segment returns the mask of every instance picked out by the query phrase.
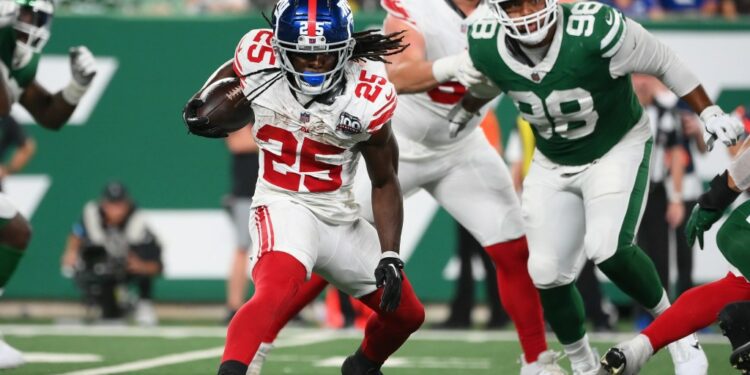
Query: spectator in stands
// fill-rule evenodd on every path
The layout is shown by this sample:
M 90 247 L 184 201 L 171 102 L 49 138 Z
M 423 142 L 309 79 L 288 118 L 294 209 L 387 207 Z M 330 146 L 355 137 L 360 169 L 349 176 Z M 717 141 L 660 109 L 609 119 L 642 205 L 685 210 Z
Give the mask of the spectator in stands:
M 635 19 L 660 19 L 664 17 L 664 13 L 658 2 L 660 0 L 604 0 L 601 2 L 621 10 L 626 16 Z
M 0 164 L 0 191 L 2 191 L 2 180 L 9 175 L 17 173 L 24 168 L 34 154 L 36 148 L 34 140 L 26 135 L 22 127 L 17 123 L 12 116 L 0 117 L 0 160 L 2 160 L 2 164 Z
M 721 0 L 719 4 L 719 10 L 721 14 L 725 17 L 729 19 L 735 19 L 739 16 L 745 16 L 750 15 L 750 0 Z
M 247 275 L 248 257 L 248 250 L 250 246 L 249 221 L 250 209 L 258 175 L 258 148 L 253 139 L 250 127 L 246 127 L 228 135 L 226 142 L 231 155 L 231 192 L 225 202 L 234 224 L 237 243 L 227 283 L 227 317 L 225 321 L 229 322 L 236 312 L 246 301 L 248 279 Z
M 82 289 L 87 306 L 99 312 L 99 317 L 104 320 L 120 320 L 131 310 L 131 302 L 127 297 L 127 286 L 132 283 L 136 285 L 138 290 L 138 299 L 135 304 L 133 318 L 140 325 L 157 325 L 157 318 L 152 302 L 152 293 L 154 278 L 162 272 L 161 247 L 155 236 L 150 231 L 143 215 L 130 197 L 124 185 L 118 182 L 112 182 L 105 185 L 100 201 L 90 201 L 84 207 L 81 219 L 74 226 L 69 238 L 62 259 L 63 274 L 74 277 L 78 286 Z
M 661 8 L 667 13 L 671 15 L 690 16 L 698 16 L 703 17 L 716 15 L 719 10 L 718 6 L 719 4 L 719 0 L 658 0 Z

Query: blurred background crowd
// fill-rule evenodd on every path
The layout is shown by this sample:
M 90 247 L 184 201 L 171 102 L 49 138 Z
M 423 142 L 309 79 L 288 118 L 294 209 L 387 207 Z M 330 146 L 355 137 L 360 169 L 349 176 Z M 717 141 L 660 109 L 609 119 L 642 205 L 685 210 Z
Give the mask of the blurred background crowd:
M 60 5 L 61 10 L 76 13 L 102 13 L 118 11 L 128 14 L 159 15 L 184 14 L 235 14 L 245 12 L 255 12 L 269 9 L 274 5 L 274 0 L 61 0 Z M 606 0 L 602 2 L 613 6 L 623 11 L 627 16 L 636 19 L 666 20 L 684 18 L 700 18 L 713 17 L 737 20 L 750 14 L 750 0 Z M 368 12 L 379 10 L 379 0 L 357 0 L 349 2 L 355 9 Z

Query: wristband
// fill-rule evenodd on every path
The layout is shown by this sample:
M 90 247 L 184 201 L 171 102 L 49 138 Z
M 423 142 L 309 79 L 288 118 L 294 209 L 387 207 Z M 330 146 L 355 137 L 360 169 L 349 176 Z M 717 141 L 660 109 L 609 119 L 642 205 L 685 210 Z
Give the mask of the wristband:
M 74 80 L 71 80 L 69 84 L 63 89 L 61 93 L 64 100 L 69 104 L 74 106 L 78 104 L 83 96 L 88 90 L 89 86 L 83 86 L 79 84 Z
M 700 196 L 698 202 L 701 207 L 708 210 L 719 211 L 723 212 L 740 194 L 740 193 L 733 190 L 728 186 L 728 174 L 725 170 L 725 172 L 717 176 L 711 181 L 709 190 Z
M 386 251 L 381 253 L 381 259 L 388 258 L 396 258 L 400 260 L 400 256 L 399 253 L 392 251 Z

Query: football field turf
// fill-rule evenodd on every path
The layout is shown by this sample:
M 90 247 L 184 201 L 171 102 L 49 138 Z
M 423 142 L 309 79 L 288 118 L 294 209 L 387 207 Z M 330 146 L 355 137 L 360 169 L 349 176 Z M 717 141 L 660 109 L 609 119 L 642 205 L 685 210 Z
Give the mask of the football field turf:
M 0 325 L 7 342 L 24 351 L 30 363 L 21 368 L 2 372 L 3 375 L 42 374 L 96 375 L 115 374 L 215 374 L 222 350 L 224 327 L 171 327 L 149 328 L 24 325 Z M 520 351 L 513 331 L 443 331 L 421 330 L 408 341 L 382 370 L 388 375 L 440 374 L 517 374 L 519 370 L 518 358 Z M 299 328 L 285 330 L 279 338 L 264 368 L 264 374 L 339 374 L 339 367 L 344 358 L 357 347 L 361 333 L 356 331 L 337 331 Z M 700 337 L 710 361 L 709 374 L 736 374 L 728 364 L 729 346 L 720 335 L 706 335 Z M 671 361 L 665 350 L 658 354 L 644 370 L 643 374 L 673 374 Z M 602 352 L 613 343 L 629 337 L 633 334 L 595 335 L 591 336 L 595 347 Z

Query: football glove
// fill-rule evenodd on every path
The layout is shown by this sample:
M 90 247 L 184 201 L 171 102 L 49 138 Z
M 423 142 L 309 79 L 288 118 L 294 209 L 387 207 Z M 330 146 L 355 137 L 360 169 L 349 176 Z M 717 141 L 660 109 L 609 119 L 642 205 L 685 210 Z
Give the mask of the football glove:
M 461 59 L 458 61 L 458 65 L 455 71 L 455 79 L 460 83 L 467 88 L 486 82 L 486 79 L 483 74 L 475 68 L 467 50 L 460 55 Z
M 468 122 L 474 117 L 478 115 L 477 113 L 468 111 L 463 107 L 462 102 L 458 102 L 448 113 L 449 127 L 449 134 L 450 138 L 456 138 L 459 132 L 464 129 Z
M 724 211 L 716 211 L 703 208 L 699 205 L 695 205 L 685 227 L 686 234 L 689 246 L 692 247 L 697 239 L 699 244 L 699 248 L 703 250 L 704 242 L 703 235 L 706 230 L 710 229 L 711 226 L 722 217 Z
M 93 55 L 87 47 L 83 46 L 77 46 L 69 48 L 69 54 L 71 73 L 72 78 L 70 82 L 62 91 L 62 95 L 66 102 L 72 105 L 77 105 L 83 96 L 87 91 L 97 72 L 96 61 Z
M 714 141 L 718 140 L 728 146 L 735 145 L 744 132 L 744 126 L 737 118 L 726 114 L 715 104 L 704 109 L 700 115 L 700 118 L 704 126 L 705 130 L 710 136 L 706 135 L 706 144 L 709 151 L 712 150 Z
M 377 288 L 383 288 L 383 292 L 381 297 L 380 308 L 386 312 L 392 312 L 396 310 L 400 304 L 402 283 L 402 271 L 404 264 L 397 253 L 392 251 L 387 251 L 382 254 L 381 259 L 374 272 Z
M 728 181 L 728 174 L 725 170 L 725 172 L 717 176 L 711 181 L 709 190 L 700 196 L 697 204 L 694 208 L 686 224 L 685 230 L 689 245 L 692 247 L 697 237 L 701 250 L 703 247 L 703 233 L 722 217 L 725 210 L 738 197 L 740 193 L 729 188 Z
M 220 128 L 212 126 L 208 123 L 210 122 L 208 117 L 197 115 L 197 109 L 204 104 L 203 100 L 196 98 L 192 98 L 185 106 L 183 110 L 183 120 L 187 128 L 189 133 L 208 138 L 220 138 L 227 137 L 227 132 Z

